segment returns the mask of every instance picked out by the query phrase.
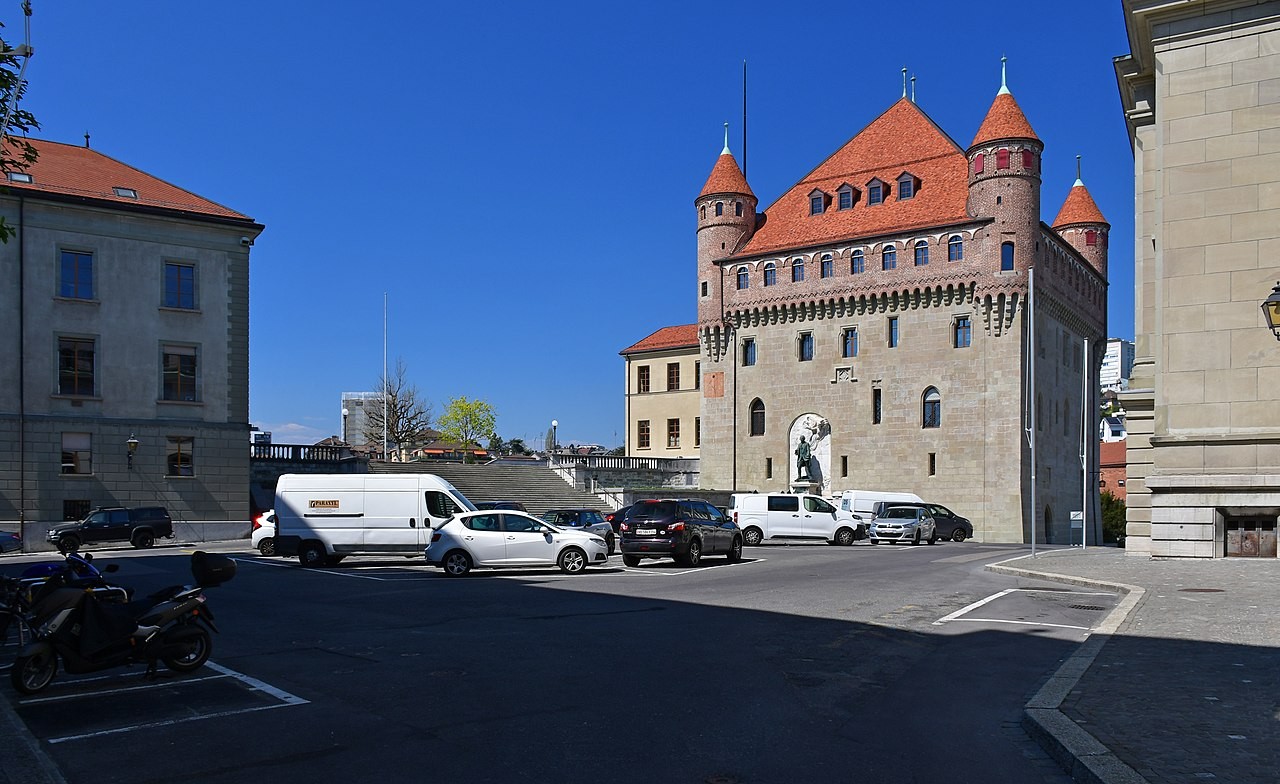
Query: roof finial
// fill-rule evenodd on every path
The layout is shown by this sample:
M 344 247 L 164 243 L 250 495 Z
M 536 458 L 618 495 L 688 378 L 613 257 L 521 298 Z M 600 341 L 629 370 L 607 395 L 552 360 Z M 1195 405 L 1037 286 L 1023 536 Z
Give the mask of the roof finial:
M 1081 160 L 1082 156 L 1078 154 L 1076 157 L 1077 169 L 1077 177 L 1074 186 L 1083 186 L 1084 184 L 1081 177 Z
M 1001 61 L 1002 65 L 1001 80 L 1001 87 L 997 94 L 999 95 L 1010 94 L 1010 91 L 1007 86 L 1006 71 L 1007 56 L 1002 56 Z
M 905 66 L 900 70 L 902 71 L 903 87 L 902 98 L 907 98 L 907 78 L 908 70 Z
M 729 146 L 729 122 L 724 122 L 724 147 L 721 154 L 731 154 Z
M 910 79 L 911 87 L 911 101 L 915 104 L 916 98 L 916 76 L 912 75 Z
M 85 143 L 85 147 L 88 148 L 90 147 L 90 135 L 87 130 L 84 135 Z

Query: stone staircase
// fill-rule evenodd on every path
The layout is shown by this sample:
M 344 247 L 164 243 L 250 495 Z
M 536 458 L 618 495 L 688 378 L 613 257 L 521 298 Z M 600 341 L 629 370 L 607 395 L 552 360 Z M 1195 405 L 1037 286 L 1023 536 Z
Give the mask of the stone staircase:
M 369 473 L 428 473 L 437 475 L 448 481 L 473 502 L 507 500 L 522 502 L 530 514 L 537 516 L 553 508 L 590 508 L 605 513 L 613 510 L 596 495 L 575 489 L 553 470 L 542 464 L 516 465 L 467 465 L 458 463 L 438 462 L 385 463 L 370 461 Z

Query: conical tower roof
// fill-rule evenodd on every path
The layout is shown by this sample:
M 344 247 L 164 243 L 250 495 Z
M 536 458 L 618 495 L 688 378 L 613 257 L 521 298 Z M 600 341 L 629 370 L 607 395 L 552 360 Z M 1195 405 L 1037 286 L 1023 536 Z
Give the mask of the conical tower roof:
M 1098 224 L 1109 226 L 1103 215 L 1081 180 L 1077 179 L 1052 225 L 1054 229 L 1077 224 Z
M 1004 90 L 996 96 L 970 147 L 971 148 L 994 140 L 1015 138 L 1039 140 L 1026 117 L 1011 93 Z
M 706 182 L 699 195 L 698 199 L 713 194 L 743 194 L 755 197 L 734 157 L 726 146 L 717 160 Z

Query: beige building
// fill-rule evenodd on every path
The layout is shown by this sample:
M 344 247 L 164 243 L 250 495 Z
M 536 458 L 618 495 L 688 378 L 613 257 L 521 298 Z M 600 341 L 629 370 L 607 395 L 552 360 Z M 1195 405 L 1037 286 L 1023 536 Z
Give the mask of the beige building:
M 18 232 L 0 251 L 0 422 L 0 527 L 22 527 L 31 546 L 43 542 L 46 524 L 80 518 L 91 506 L 163 505 L 169 509 L 181 535 L 244 535 L 249 517 L 248 329 L 250 249 L 263 227 L 247 217 L 85 147 L 33 140 L 40 159 L 24 173 L 10 172 L 0 200 L 0 213 Z
M 633 457 L 698 458 L 701 436 L 700 401 L 700 359 L 696 324 L 663 328 L 619 353 L 625 358 L 626 384 L 626 456 Z
M 1276 528 L 1280 505 L 1280 343 L 1266 326 L 1259 306 L 1280 278 L 1280 2 L 1181 0 L 1128 0 L 1124 3 L 1131 53 L 1115 62 L 1135 159 L 1136 356 L 1129 391 L 1119 397 L 1128 414 L 1128 552 L 1137 555 L 1204 557 L 1277 555 Z

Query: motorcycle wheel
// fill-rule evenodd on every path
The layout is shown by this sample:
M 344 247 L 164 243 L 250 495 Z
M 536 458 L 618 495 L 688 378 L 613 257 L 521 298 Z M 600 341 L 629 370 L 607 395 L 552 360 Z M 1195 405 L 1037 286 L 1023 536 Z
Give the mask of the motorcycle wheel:
M 45 646 L 32 655 L 21 655 L 16 658 L 10 671 L 11 683 L 16 690 L 24 694 L 35 694 L 41 691 L 51 683 L 57 672 L 57 656 L 51 646 Z
M 166 667 L 173 671 L 183 673 L 195 671 L 204 665 L 210 656 L 212 648 L 212 641 L 207 631 L 199 625 L 190 627 L 195 632 L 184 629 L 181 644 L 187 646 L 185 653 L 160 657 Z

